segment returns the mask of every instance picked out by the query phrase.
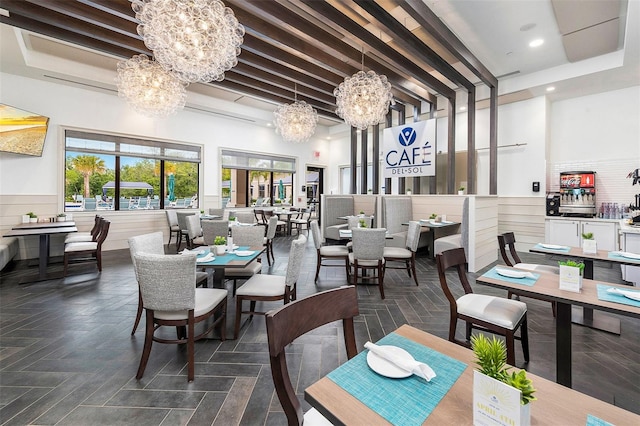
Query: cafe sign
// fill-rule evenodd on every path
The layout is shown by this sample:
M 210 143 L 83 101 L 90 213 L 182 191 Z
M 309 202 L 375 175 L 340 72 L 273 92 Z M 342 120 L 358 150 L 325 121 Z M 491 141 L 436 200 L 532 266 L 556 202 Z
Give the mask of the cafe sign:
M 435 164 L 436 126 L 436 119 L 427 120 L 384 129 L 383 138 L 383 148 L 384 174 L 384 178 L 399 177 L 435 176 L 436 172 Z

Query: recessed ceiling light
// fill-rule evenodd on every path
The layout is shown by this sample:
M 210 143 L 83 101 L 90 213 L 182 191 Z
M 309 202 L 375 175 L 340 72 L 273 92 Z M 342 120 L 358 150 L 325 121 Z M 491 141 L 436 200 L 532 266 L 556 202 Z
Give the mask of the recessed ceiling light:
M 551 87 L 547 87 L 546 90 L 547 92 L 551 92 L 555 90 L 555 87 L 553 86 L 549 86 Z
M 533 48 L 541 46 L 544 42 L 544 40 L 542 39 L 534 39 L 529 43 L 529 47 L 531 47 Z
M 460 107 L 460 111 L 466 111 L 467 108 L 465 106 L 461 106 L 463 107 Z

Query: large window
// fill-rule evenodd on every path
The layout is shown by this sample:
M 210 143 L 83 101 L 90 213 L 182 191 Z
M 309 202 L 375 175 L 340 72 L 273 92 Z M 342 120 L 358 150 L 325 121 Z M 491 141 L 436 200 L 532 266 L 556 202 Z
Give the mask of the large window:
M 197 146 L 76 131 L 65 130 L 65 211 L 128 210 L 159 209 L 169 207 L 198 207 L 199 181 L 199 165 L 201 157 L 201 148 Z

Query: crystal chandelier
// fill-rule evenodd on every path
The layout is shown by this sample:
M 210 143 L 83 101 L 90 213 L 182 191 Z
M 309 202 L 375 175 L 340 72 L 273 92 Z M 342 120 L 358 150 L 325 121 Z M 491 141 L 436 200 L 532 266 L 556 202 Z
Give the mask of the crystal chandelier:
M 383 122 L 393 98 L 391 91 L 391 85 L 387 80 L 386 76 L 382 75 L 378 75 L 373 71 L 360 71 L 350 77 L 346 77 L 344 81 L 334 90 L 337 108 L 336 113 L 349 125 L 358 129 L 363 130 L 372 125 L 378 124 Z
M 280 134 L 285 142 L 302 143 L 308 141 L 315 131 L 318 119 L 316 110 L 304 101 L 297 101 L 297 90 L 294 104 L 282 104 L 274 112 L 275 117 L 274 121 L 276 128 L 276 133 Z
M 234 15 L 233 11 L 218 0 L 132 0 L 132 7 L 140 23 L 137 28 L 138 34 L 143 37 L 145 45 L 153 51 L 155 59 L 166 69 L 175 72 L 184 82 L 199 82 L 222 81 L 224 77 L 224 72 L 237 65 L 237 60 L 245 31 Z
M 150 117 L 164 117 L 171 114 L 184 107 L 186 98 L 186 84 L 179 79 L 172 73 L 167 71 L 158 63 L 149 59 L 146 55 L 136 55 L 125 61 L 120 61 L 117 65 L 117 84 L 119 96 L 123 97 L 137 112 Z

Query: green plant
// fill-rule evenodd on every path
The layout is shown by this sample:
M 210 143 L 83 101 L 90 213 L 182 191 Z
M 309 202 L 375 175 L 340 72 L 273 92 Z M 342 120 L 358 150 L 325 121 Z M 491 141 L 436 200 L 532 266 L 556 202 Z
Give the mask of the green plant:
M 437 214 L 434 213 L 430 215 L 429 219 L 435 219 L 437 218 Z
M 360 215 L 364 215 L 364 211 L 362 209 L 359 213 Z
M 462 186 L 457 189 L 460 191 L 464 191 L 465 189 L 466 188 Z
M 229 216 L 229 221 L 235 221 L 236 219 L 236 217 L 234 216 Z
M 587 233 L 582 233 L 582 238 L 586 240 L 590 240 L 594 239 L 593 233 L 589 232 Z
M 572 260 L 568 260 L 566 261 L 560 261 L 557 263 L 561 266 L 565 266 L 576 267 L 580 269 L 580 275 L 583 275 L 585 264 L 582 262 L 577 262 Z
M 37 218 L 37 215 L 32 212 L 29 212 L 25 215 L 27 215 L 31 218 Z
M 226 238 L 221 236 L 216 236 L 214 240 L 214 245 L 225 245 L 226 243 Z
M 359 222 L 360 228 L 367 228 L 367 225 L 364 219 L 360 219 Z
M 56 216 L 58 217 L 66 217 L 66 214 L 65 213 L 61 213 Z
M 204 214 L 204 210 L 200 210 L 200 213 L 203 214 Z
M 532 385 L 532 381 L 526 377 L 525 369 L 510 374 L 506 365 L 506 347 L 503 341 L 498 339 L 493 335 L 491 339 L 487 339 L 483 334 L 471 336 L 471 343 L 472 349 L 477 358 L 477 363 L 481 373 L 500 381 L 521 391 L 521 404 L 525 405 L 537 399 L 532 395 L 535 391 Z

